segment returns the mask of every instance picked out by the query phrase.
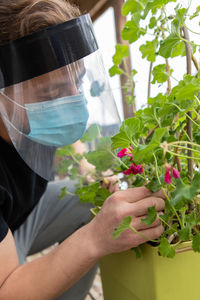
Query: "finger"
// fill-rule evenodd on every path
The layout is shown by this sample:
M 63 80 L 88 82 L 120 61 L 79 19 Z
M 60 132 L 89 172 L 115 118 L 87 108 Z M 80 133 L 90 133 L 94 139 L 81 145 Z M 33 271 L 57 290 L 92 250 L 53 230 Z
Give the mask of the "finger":
M 110 178 L 109 189 L 110 192 L 112 193 L 120 190 L 120 182 L 118 177 L 116 176 L 112 176 L 114 177 Z
M 122 199 L 126 200 L 126 202 L 133 203 L 137 202 L 145 198 L 152 196 L 153 194 L 150 190 L 143 186 L 142 187 L 132 188 L 130 188 L 124 191 L 121 191 L 117 192 L 119 197 Z
M 152 240 L 154 240 L 160 237 L 164 231 L 164 227 L 161 225 L 159 225 L 159 226 L 151 228 L 144 230 L 139 231 L 139 232 L 147 237 Z
M 165 201 L 166 197 L 166 192 L 162 191 L 164 190 L 160 190 L 157 192 L 153 193 L 153 195 L 152 196 L 160 198 L 163 198 Z
M 102 187 L 106 188 L 112 193 L 113 193 L 120 190 L 119 182 L 120 182 L 118 177 L 116 176 L 110 176 L 112 177 L 103 178 L 103 180 Z
M 142 223 L 142 219 L 145 219 L 146 217 L 147 216 L 138 217 L 132 220 L 131 224 L 137 231 L 144 230 L 150 228 L 156 227 L 162 224 L 161 220 L 159 218 L 159 214 L 161 213 L 158 213 L 158 215 L 156 219 L 151 225 L 146 225 L 143 221 Z
M 135 217 L 138 217 L 143 216 L 148 214 L 148 208 L 154 206 L 155 206 L 155 208 L 158 212 L 164 210 L 165 206 L 165 201 L 161 198 L 153 197 L 149 197 L 147 198 L 132 204 L 133 206 L 133 213 Z
M 138 232 L 140 234 L 135 234 L 127 231 L 128 235 L 128 237 L 130 248 L 135 246 L 136 240 L 137 242 L 137 246 L 141 245 L 141 244 L 145 243 L 150 240 L 155 240 L 161 236 L 164 230 L 163 226 L 161 225 L 158 226 L 153 228 L 145 229 L 147 230 L 142 230 Z

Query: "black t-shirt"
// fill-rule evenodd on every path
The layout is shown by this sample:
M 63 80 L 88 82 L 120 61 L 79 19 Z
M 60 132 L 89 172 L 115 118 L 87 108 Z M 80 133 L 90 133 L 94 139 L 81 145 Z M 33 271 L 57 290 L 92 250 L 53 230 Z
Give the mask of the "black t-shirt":
M 3 240 L 7 233 L 9 227 L 13 233 L 25 220 L 40 199 L 45 190 L 47 185 L 47 181 L 35 173 L 27 166 L 14 147 L 6 142 L 0 137 L 0 242 Z

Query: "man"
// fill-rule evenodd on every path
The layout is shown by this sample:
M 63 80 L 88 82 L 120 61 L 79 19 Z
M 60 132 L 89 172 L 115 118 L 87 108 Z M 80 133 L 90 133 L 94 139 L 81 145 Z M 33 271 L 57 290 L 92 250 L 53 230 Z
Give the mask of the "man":
M 163 233 L 163 227 L 158 219 L 149 227 L 141 223 L 141 219 L 146 215 L 149 207 L 155 205 L 158 213 L 164 209 L 164 196 L 162 192 L 152 193 L 144 187 L 115 192 L 106 200 L 99 214 L 89 223 L 89 208 L 79 203 L 78 199 L 69 196 L 63 201 L 58 200 L 60 189 L 67 185 L 70 193 L 74 191 L 73 183 L 64 181 L 58 183 L 50 182 L 47 187 L 47 182 L 52 179 L 52 168 L 55 151 L 58 147 L 76 142 L 84 134 L 90 115 L 88 110 L 87 93 L 87 86 L 96 78 L 100 81 L 101 67 L 96 65 L 97 47 L 89 15 L 79 16 L 79 10 L 63 0 L 20 0 L 16 1 L 3 1 L 0 5 L 0 109 L 1 114 L 0 125 L 0 149 L 1 153 L 0 164 L 0 294 L 0 300 L 28 300 L 63 299 L 84 300 L 95 272 L 95 265 L 101 257 L 111 253 L 123 251 L 146 242 L 145 238 L 129 230 L 113 241 L 112 233 L 125 216 L 133 216 L 132 226 L 151 239 L 156 239 Z M 26 255 L 40 250 L 58 241 L 60 245 L 48 254 L 30 263 L 23 264 Z M 108 108 L 108 113 L 115 114 L 115 109 L 111 98 L 104 98 L 99 102 Z M 103 82 L 100 87 L 107 87 Z

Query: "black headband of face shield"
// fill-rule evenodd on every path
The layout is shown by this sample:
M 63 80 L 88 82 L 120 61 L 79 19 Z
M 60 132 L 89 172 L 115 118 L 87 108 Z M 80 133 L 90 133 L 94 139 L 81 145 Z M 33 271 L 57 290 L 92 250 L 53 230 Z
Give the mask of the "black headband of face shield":
M 96 51 L 98 47 L 93 30 L 93 26 L 89 14 L 87 14 L 58 25 L 52 26 L 43 30 L 10 42 L 4 45 L 0 46 L 0 89 L 38 76 L 47 73 L 74 62 Z

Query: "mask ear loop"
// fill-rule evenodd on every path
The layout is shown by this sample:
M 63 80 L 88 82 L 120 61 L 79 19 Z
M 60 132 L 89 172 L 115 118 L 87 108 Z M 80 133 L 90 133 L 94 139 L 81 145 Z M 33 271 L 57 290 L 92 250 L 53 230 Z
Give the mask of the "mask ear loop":
M 10 124 L 8 125 L 17 131 L 20 132 L 20 130 L 16 128 L 16 127 L 9 118 L 8 116 L 9 108 L 7 109 L 5 108 L 9 105 L 13 104 L 13 106 L 11 109 L 10 107 L 11 112 L 13 108 L 15 105 L 16 107 L 16 109 L 22 109 L 22 111 L 27 112 L 28 108 L 26 108 L 18 103 L 17 103 L 4 93 L 1 90 L 0 93 L 0 97 L 2 96 L 4 102 L 6 102 L 5 105 L 1 105 L 4 107 L 1 107 L 0 112 L 0 114 L 5 125 L 7 128 L 6 124 Z M 9 129 L 8 130 L 9 132 Z
M 0 90 L 0 94 L 15 105 L 25 110 L 27 110 L 25 107 L 17 103 L 8 96 L 1 91 Z

